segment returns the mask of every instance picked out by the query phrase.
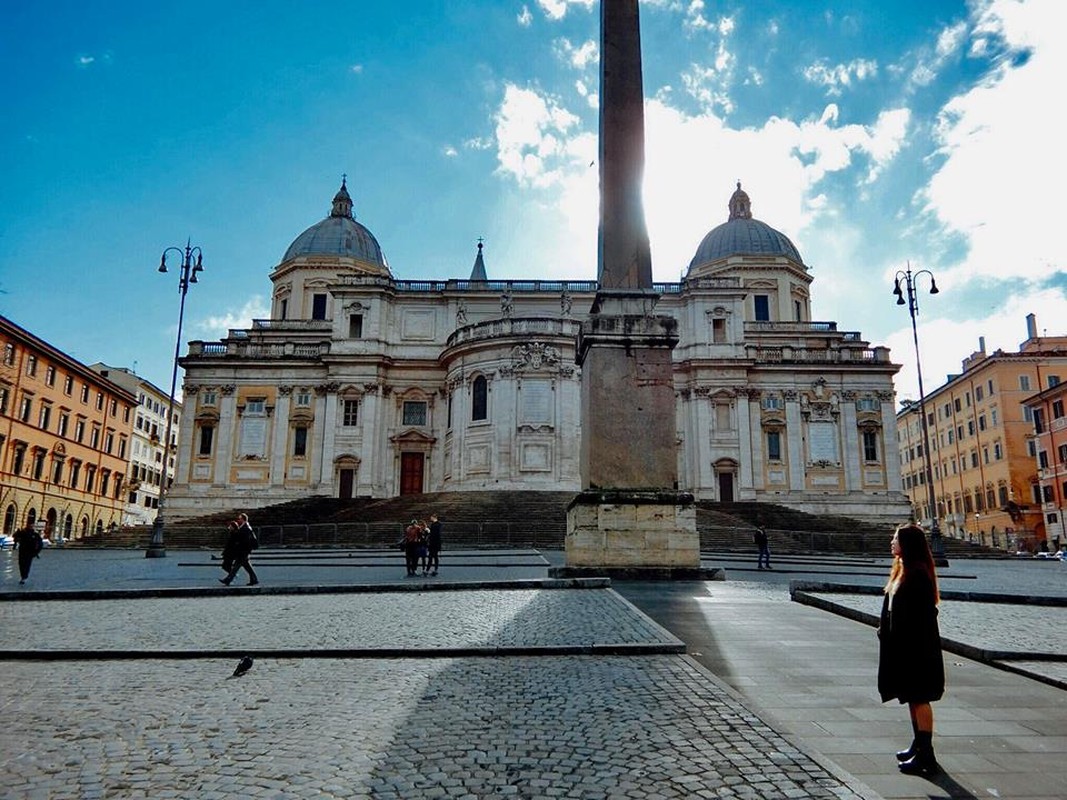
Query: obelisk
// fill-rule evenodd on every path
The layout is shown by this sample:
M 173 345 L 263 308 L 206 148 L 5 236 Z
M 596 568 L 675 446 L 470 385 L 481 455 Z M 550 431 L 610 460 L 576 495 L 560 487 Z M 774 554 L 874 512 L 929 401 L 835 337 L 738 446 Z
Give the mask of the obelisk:
M 600 214 L 598 245 L 598 291 L 589 315 L 580 330 L 576 361 L 582 367 L 582 419 L 581 474 L 584 488 L 568 508 L 567 568 L 640 573 L 696 571 L 699 567 L 699 547 L 692 494 L 677 492 L 676 406 L 671 352 L 678 340 L 677 323 L 672 317 L 654 314 L 658 296 L 653 289 L 650 248 L 641 195 L 644 164 L 644 116 L 638 0 L 601 0 L 600 142 L 599 146 Z

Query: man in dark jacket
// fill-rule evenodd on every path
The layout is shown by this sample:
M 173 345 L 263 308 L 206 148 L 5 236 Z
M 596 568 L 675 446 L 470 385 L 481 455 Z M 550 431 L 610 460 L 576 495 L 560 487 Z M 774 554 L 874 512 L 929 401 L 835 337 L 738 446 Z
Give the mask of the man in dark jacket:
M 428 551 L 428 561 L 427 565 L 430 575 L 435 576 L 438 574 L 439 562 L 439 555 L 442 545 L 442 525 L 435 513 L 430 518 L 431 522 L 427 539 Z

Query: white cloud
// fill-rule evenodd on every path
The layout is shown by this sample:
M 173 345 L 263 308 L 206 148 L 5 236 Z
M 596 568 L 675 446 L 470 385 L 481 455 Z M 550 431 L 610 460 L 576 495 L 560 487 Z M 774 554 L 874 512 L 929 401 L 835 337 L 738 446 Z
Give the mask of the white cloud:
M 547 17 L 552 20 L 561 20 L 572 6 L 579 6 L 588 11 L 592 8 L 595 0 L 537 0 L 538 4 Z
M 806 67 L 803 71 L 804 78 L 814 84 L 826 87 L 828 93 L 832 96 L 838 96 L 842 94 L 844 88 L 850 87 L 854 81 L 859 82 L 877 76 L 878 66 L 876 61 L 864 59 L 854 59 L 846 64 L 830 65 L 826 60 L 822 60 Z
M 519 185 L 543 188 L 559 183 L 568 171 L 583 159 L 585 155 L 576 156 L 576 152 L 585 148 L 581 141 L 585 135 L 577 131 L 579 118 L 562 107 L 557 100 L 539 94 L 535 91 L 508 84 L 505 89 L 504 98 L 496 115 L 496 140 L 498 151 L 498 170 L 515 178 Z
M 82 55 L 77 58 L 77 64 L 83 67 L 88 66 L 94 63 L 96 59 L 92 56 L 88 55 Z
M 937 304 L 953 290 L 953 284 L 938 274 L 938 283 L 943 293 L 933 297 L 926 293 L 927 284 L 923 283 L 917 325 L 923 372 L 924 389 L 927 395 L 945 383 L 948 375 L 962 372 L 962 360 L 979 349 L 979 337 L 985 337 L 986 352 L 990 354 L 997 349 L 1015 353 L 1027 336 L 1025 317 L 1030 313 L 1036 314 L 1038 334 L 1062 335 L 1064 299 L 1062 293 L 1052 290 L 1040 290 L 1032 285 L 1022 285 L 1009 296 L 1004 307 L 991 314 L 981 313 L 965 319 L 952 319 L 941 315 Z M 900 328 L 887 337 L 886 345 L 890 347 L 892 360 L 903 365 L 895 379 L 898 399 L 918 399 L 918 382 L 910 319 L 905 306 L 900 306 Z
M 591 64 L 595 64 L 599 59 L 599 50 L 598 45 L 594 40 L 589 40 L 576 47 L 571 41 L 563 37 L 555 41 L 554 46 L 558 57 L 563 61 L 575 69 L 582 70 Z
M 361 64 L 355 64 L 350 67 L 350 71 L 355 74 L 361 74 L 364 70 L 364 66 Z
M 262 319 L 270 317 L 270 310 L 269 305 L 261 295 L 252 295 L 240 309 L 234 310 L 227 310 L 222 316 L 211 316 L 198 321 L 194 327 L 205 335 L 215 337 L 222 337 L 228 334 L 229 329 L 251 328 L 253 319 Z
M 1063 111 L 1056 101 L 1067 67 L 1067 52 L 1059 41 L 1064 19 L 1063 5 L 1056 0 L 992 0 L 978 8 L 974 27 L 982 39 L 998 38 L 1009 49 L 990 74 L 978 85 L 948 102 L 940 114 L 936 134 L 944 160 L 921 195 L 927 208 L 948 231 L 965 234 L 970 246 L 966 260 L 956 268 L 961 280 L 969 276 L 1020 276 L 1034 279 L 1067 265 L 1067 240 L 1063 237 L 1061 205 L 1054 200 L 1067 182 L 1067 159 L 1063 158 L 1062 139 Z M 1017 59 L 1021 53 L 1029 53 L 1029 59 Z
M 529 27 L 532 23 L 533 16 L 528 6 L 524 4 L 520 13 L 517 18 L 518 24 L 523 27 Z
M 442 154 L 449 158 L 454 158 L 458 156 L 458 152 L 456 148 L 450 145 L 447 145 L 442 148 Z

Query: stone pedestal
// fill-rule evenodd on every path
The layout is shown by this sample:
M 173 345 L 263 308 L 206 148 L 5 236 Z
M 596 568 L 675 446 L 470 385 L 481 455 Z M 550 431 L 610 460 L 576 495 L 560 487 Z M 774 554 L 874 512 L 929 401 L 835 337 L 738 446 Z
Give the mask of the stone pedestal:
M 587 490 L 576 496 L 569 506 L 567 514 L 566 566 L 549 572 L 556 577 L 578 577 L 592 575 L 639 579 L 678 578 L 703 579 L 723 579 L 723 571 L 701 569 L 699 543 L 696 527 L 696 509 L 693 496 L 685 492 L 625 490 L 603 491 Z

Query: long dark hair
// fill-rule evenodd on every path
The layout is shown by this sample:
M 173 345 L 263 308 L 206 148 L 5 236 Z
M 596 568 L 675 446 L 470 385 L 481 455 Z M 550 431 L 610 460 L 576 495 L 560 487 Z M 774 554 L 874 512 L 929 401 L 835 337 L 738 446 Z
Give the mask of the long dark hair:
M 925 572 L 933 585 L 935 603 L 939 602 L 939 590 L 934 561 L 923 528 L 915 523 L 905 523 L 895 530 L 900 549 L 900 555 L 896 557 L 885 589 L 889 592 L 894 583 L 906 581 L 910 573 Z

